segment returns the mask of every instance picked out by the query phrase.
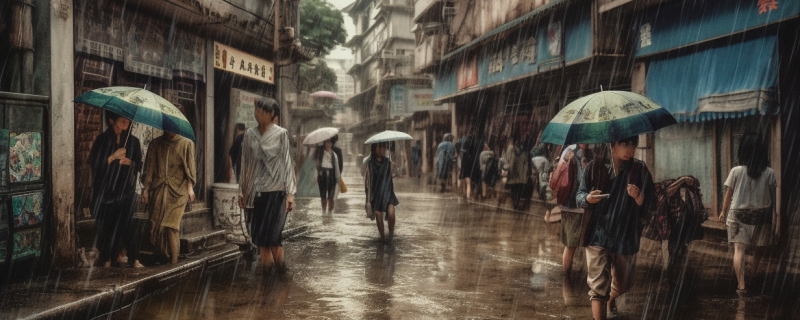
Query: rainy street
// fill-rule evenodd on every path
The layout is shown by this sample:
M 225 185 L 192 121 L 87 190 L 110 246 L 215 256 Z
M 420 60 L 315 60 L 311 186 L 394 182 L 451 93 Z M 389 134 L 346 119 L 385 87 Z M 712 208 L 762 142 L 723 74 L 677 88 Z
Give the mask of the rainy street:
M 301 199 L 290 218 L 312 223 L 309 231 L 285 241 L 288 277 L 267 277 L 243 260 L 220 272 L 183 281 L 168 292 L 151 298 L 116 313 L 113 318 L 194 319 L 552 319 L 589 319 L 590 313 L 583 253 L 577 253 L 572 279 L 564 279 L 561 264 L 560 223 L 544 224 L 542 210 L 535 206 L 527 214 L 469 202 L 453 194 L 432 192 L 431 187 L 413 179 L 395 179 L 401 205 L 397 206 L 397 226 L 395 240 L 388 244 L 381 243 L 374 223 L 363 216 L 364 195 L 360 178 L 353 168 L 345 170 L 349 192 L 340 196 L 335 213 L 322 215 L 317 199 Z M 735 282 L 726 245 L 695 240 L 682 280 L 662 285 L 658 252 L 644 239 L 643 249 L 638 256 L 635 288 L 619 300 L 619 319 L 792 319 L 799 315 L 792 305 L 798 302 L 796 279 L 787 279 L 779 289 L 766 283 L 764 293 L 742 300 L 734 294 Z M 752 280 L 760 285 L 766 281 L 762 275 Z M 778 290 L 784 290 L 781 298 L 771 295 Z

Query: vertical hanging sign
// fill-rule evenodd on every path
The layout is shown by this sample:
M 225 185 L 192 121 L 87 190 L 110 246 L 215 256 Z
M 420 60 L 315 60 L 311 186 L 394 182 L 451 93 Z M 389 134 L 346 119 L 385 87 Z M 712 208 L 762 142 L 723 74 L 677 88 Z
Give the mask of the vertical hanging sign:
M 266 60 L 256 57 L 220 43 L 214 42 L 214 68 L 231 72 L 252 79 L 272 84 L 274 84 L 274 64 Z

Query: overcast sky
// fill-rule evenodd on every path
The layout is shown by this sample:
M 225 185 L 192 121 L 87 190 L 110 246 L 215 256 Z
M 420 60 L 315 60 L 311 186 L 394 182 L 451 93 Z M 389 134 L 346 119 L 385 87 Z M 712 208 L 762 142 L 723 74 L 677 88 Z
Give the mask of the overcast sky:
M 340 47 L 333 50 L 332 51 L 328 58 L 351 58 L 351 60 L 353 56 L 350 49 Z M 355 26 L 354 26 L 351 18 L 347 14 L 343 13 L 345 24 L 345 28 L 347 32 L 347 38 L 348 40 L 352 37 L 355 32 Z M 341 10 L 356 0 L 326 0 L 330 3 L 335 7 Z

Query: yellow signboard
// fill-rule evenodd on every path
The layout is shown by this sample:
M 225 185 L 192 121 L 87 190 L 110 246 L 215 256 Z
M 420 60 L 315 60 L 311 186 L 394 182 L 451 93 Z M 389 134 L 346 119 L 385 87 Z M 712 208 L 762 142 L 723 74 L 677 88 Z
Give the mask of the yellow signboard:
M 256 57 L 220 43 L 214 42 L 214 68 L 231 72 L 252 79 L 274 84 L 274 64 L 266 60 Z

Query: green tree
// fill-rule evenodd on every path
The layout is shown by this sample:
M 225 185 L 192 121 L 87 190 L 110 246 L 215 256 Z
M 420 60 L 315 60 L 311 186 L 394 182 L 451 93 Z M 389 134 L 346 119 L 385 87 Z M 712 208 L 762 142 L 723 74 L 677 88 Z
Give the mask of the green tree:
M 301 64 L 300 67 L 297 86 L 298 93 L 305 91 L 310 93 L 322 90 L 336 92 L 338 87 L 337 84 L 337 77 L 334 71 L 328 67 L 324 61 L 320 59 L 316 59 L 307 64 Z
M 301 0 L 299 7 L 299 13 L 300 27 L 299 34 L 303 45 L 315 48 L 320 50 L 320 56 L 325 56 L 329 54 L 331 50 L 337 46 L 345 43 L 347 35 L 344 25 L 344 19 L 342 13 L 331 4 L 325 0 Z

